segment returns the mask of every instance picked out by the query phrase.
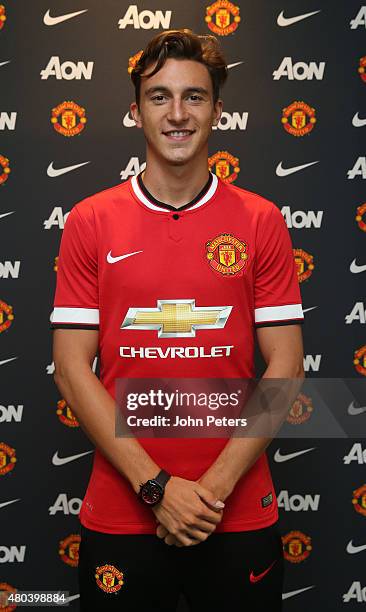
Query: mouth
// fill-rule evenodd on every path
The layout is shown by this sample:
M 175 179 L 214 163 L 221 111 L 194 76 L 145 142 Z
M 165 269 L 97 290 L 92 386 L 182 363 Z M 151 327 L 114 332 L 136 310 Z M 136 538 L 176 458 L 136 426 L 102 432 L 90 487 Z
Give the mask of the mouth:
M 164 131 L 163 134 L 170 140 L 177 142 L 182 142 L 188 140 L 192 136 L 195 131 L 196 130 L 181 129 L 183 130 L 174 130 Z

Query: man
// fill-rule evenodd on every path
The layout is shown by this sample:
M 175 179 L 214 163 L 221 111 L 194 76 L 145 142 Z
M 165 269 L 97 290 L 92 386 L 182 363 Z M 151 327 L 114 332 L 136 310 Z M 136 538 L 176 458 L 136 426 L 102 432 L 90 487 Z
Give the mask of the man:
M 182 592 L 192 611 L 218 609 L 258 611 L 281 609 L 283 562 L 281 540 L 277 527 L 278 509 L 265 451 L 271 437 L 241 438 L 140 438 L 115 436 L 115 385 L 117 378 L 254 378 L 254 330 L 267 367 L 263 377 L 289 379 L 302 378 L 301 301 L 289 235 L 279 208 L 259 196 L 220 181 L 207 168 L 209 136 L 223 109 L 219 91 L 227 76 L 227 66 L 214 36 L 197 36 L 188 30 L 165 31 L 152 39 L 132 73 L 137 100 L 130 107 L 137 126 L 143 130 L 146 141 L 146 170 L 132 179 L 81 201 L 70 212 L 62 238 L 53 315 L 55 383 L 96 447 L 93 469 L 80 514 L 82 526 L 79 567 L 81 609 L 173 611 Z M 101 364 L 100 380 L 92 373 L 91 364 L 99 348 Z

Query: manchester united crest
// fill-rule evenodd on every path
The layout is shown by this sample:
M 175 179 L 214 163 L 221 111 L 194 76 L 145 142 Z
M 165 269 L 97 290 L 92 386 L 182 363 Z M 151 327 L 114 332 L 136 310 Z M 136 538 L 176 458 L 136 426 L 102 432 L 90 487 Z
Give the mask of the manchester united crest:
M 355 510 L 359 513 L 365 516 L 366 516 L 366 484 L 365 484 L 353 491 L 353 495 L 352 502 L 353 505 Z
M 0 173 L 1 171 L 0 178 L 0 185 L 4 183 L 5 183 L 8 178 L 11 171 L 10 167 L 9 166 L 9 159 L 1 155 L 0 156 Z
M 362 80 L 362 81 L 366 83 L 366 56 L 360 58 L 359 63 L 358 71 Z
M 4 5 L 0 4 L 0 30 L 4 27 L 6 20 L 5 7 Z
M 227 0 L 218 0 L 206 8 L 206 15 L 205 20 L 209 29 L 217 35 L 224 36 L 231 34 L 236 30 L 240 22 L 240 8 Z
M 357 371 L 358 372 L 364 376 L 366 376 L 366 345 L 363 345 L 363 346 L 356 350 L 355 350 L 354 354 L 354 358 L 353 362 Z
M 248 258 L 248 245 L 244 241 L 240 240 L 231 234 L 221 234 L 206 243 L 206 255 L 209 265 L 216 271 L 226 276 L 231 276 L 239 274 L 247 264 Z
M 296 531 L 294 530 L 282 537 L 282 539 L 284 550 L 284 558 L 292 563 L 298 563 L 304 560 L 309 556 L 312 549 L 311 538 L 300 531 Z
M 315 109 L 310 107 L 309 105 L 302 101 L 295 101 L 287 107 L 283 109 L 283 113 L 281 121 L 285 130 L 292 135 L 298 137 L 303 136 L 311 132 L 316 122 Z
M 128 72 L 130 75 L 132 71 L 135 67 L 137 63 L 141 57 L 143 53 L 143 50 L 141 50 L 134 54 L 133 56 L 129 57 L 128 64 Z
M 115 593 L 119 591 L 124 583 L 123 578 L 123 573 L 114 566 L 109 564 L 104 565 L 96 568 L 95 578 L 97 584 L 99 588 L 108 593 Z
M 71 137 L 80 133 L 84 128 L 87 121 L 85 114 L 85 109 L 72 101 L 64 101 L 56 107 L 52 109 L 51 123 L 52 123 L 56 131 L 66 137 Z
M 297 274 L 299 283 L 300 283 L 306 280 L 310 277 L 315 266 L 313 262 L 313 256 L 308 253 L 302 249 L 293 249 L 293 253 L 294 255 Z
M 7 583 L 3 582 L 0 582 L 0 608 L 1 612 L 11 612 L 16 609 L 17 605 L 13 603 L 9 603 L 9 595 L 11 594 L 13 595 L 17 593 L 16 589 Z
M 296 398 L 291 407 L 286 419 L 289 423 L 293 425 L 297 425 L 301 424 L 309 419 L 313 411 L 312 400 L 311 398 L 302 393 L 300 393 Z
M 72 534 L 60 542 L 59 547 L 59 554 L 63 562 L 73 567 L 77 567 L 79 559 L 79 547 L 81 539 L 81 536 L 77 534 Z
M 240 171 L 239 163 L 239 159 L 235 157 L 226 151 L 219 151 L 208 159 L 208 166 L 210 170 L 213 169 L 215 173 L 223 182 L 227 183 L 231 183 L 236 180 L 237 176 Z
M 65 425 L 72 428 L 79 427 L 79 423 L 68 405 L 64 399 L 62 399 L 57 402 L 57 409 L 56 413 L 58 416 L 60 421 Z
M 8 473 L 14 469 L 16 462 L 16 453 L 15 449 L 2 442 L 0 444 L 0 476 L 4 475 Z
M 12 323 L 14 319 L 13 308 L 11 305 L 9 305 L 0 299 L 0 333 L 1 333 L 8 329 Z
M 357 213 L 355 219 L 357 223 L 359 228 L 363 231 L 366 232 L 366 203 L 363 204 L 357 207 Z

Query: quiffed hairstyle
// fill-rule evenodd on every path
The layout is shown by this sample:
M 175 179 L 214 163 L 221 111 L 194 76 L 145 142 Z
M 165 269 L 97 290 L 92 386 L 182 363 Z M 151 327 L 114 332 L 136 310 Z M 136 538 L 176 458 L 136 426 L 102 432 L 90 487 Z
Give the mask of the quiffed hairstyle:
M 210 74 L 213 88 L 213 97 L 214 103 L 218 100 L 220 89 L 226 80 L 228 73 L 226 62 L 218 41 L 213 35 L 197 35 L 189 29 L 181 29 L 164 31 L 155 36 L 148 44 L 132 71 L 131 76 L 135 89 L 136 104 L 140 105 L 140 94 L 141 78 L 149 78 L 158 72 L 162 67 L 168 58 L 193 60 L 201 63 L 206 66 Z M 141 76 L 149 65 L 156 63 L 152 71 Z

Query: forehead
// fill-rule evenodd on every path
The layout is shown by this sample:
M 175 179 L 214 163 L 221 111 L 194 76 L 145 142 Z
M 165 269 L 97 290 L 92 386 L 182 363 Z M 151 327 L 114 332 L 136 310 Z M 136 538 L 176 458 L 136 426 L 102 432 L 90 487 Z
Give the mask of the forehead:
M 187 88 L 198 87 L 202 87 L 211 92 L 212 86 L 211 78 L 207 67 L 202 63 L 192 60 L 168 58 L 160 70 L 150 78 L 141 78 L 141 92 L 151 87 L 163 86 L 172 90 L 183 90 Z M 155 64 L 151 64 L 146 69 L 143 74 L 147 74 L 152 71 Z

